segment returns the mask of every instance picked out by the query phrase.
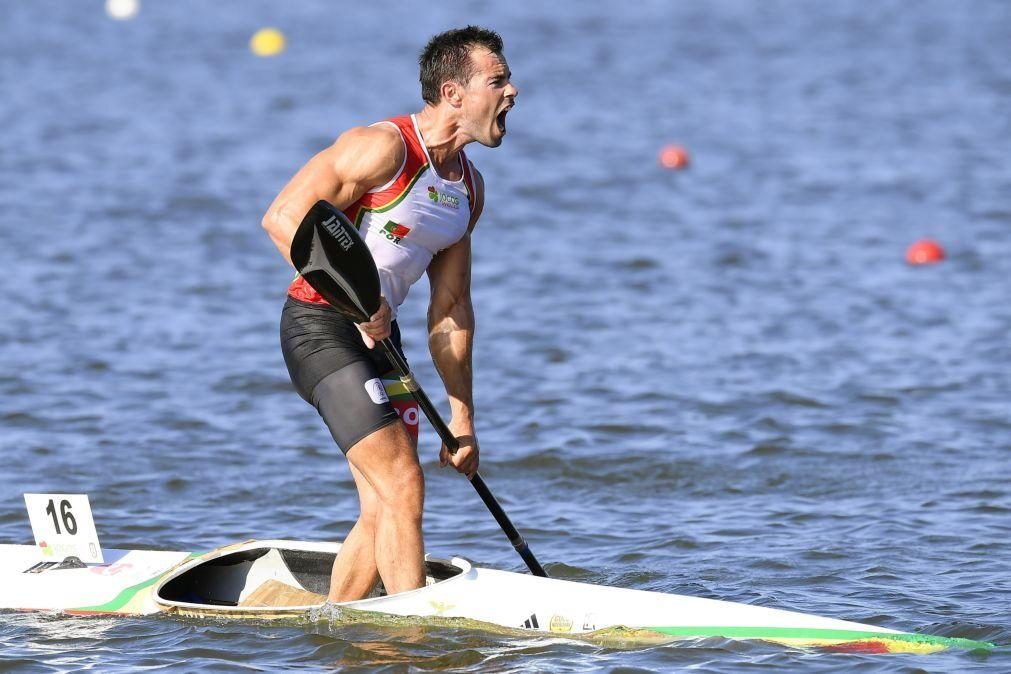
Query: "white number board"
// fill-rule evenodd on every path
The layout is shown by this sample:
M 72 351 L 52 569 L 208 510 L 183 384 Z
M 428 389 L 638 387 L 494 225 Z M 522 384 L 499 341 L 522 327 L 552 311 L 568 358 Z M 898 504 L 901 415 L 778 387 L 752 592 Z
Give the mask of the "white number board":
M 71 555 L 86 563 L 100 563 L 104 561 L 87 494 L 25 494 L 24 496 L 35 540 L 43 560 L 60 562 Z

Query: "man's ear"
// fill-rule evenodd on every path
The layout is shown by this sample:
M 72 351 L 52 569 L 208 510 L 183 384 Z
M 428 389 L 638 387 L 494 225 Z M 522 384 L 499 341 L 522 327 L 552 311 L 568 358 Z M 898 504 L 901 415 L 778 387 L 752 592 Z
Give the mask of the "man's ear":
M 463 88 L 458 82 L 452 81 L 446 81 L 441 85 L 440 92 L 443 100 L 447 101 L 452 107 L 458 107 L 462 106 Z

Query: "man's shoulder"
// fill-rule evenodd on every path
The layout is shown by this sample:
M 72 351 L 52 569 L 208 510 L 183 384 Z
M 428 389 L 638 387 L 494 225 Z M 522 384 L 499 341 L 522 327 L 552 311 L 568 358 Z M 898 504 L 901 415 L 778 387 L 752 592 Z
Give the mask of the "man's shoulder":
M 373 125 L 352 127 L 343 133 L 338 141 L 343 139 L 355 143 L 359 142 L 376 143 L 386 145 L 402 144 L 402 137 L 398 127 L 392 124 L 384 123 L 378 123 Z
M 387 164 L 393 169 L 398 168 L 403 161 L 405 153 L 405 144 L 397 128 L 388 124 L 353 127 L 344 132 L 337 140 L 332 147 L 336 157 L 357 157 L 359 162 L 365 160 L 370 165 L 378 162 L 378 170 L 385 173 Z

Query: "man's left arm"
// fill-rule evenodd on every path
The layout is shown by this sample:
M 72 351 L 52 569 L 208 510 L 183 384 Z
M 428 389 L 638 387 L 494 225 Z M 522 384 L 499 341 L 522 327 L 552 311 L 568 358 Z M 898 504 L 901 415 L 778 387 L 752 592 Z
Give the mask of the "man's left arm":
M 444 445 L 440 454 L 441 465 L 452 464 L 458 471 L 470 477 L 477 472 L 479 463 L 479 447 L 474 428 L 473 381 L 472 354 L 475 323 L 471 294 L 471 234 L 483 209 L 483 180 L 475 170 L 476 205 L 473 211 L 468 231 L 460 241 L 439 253 L 429 265 L 428 272 L 431 289 L 431 298 L 428 315 L 429 347 L 435 365 L 445 385 L 451 412 L 449 427 L 460 444 L 459 450 L 452 456 Z

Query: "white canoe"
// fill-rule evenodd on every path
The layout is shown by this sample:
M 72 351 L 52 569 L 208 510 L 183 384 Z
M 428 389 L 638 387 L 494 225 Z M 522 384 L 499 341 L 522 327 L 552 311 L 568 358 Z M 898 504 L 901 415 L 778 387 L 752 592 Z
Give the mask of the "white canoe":
M 604 641 L 620 638 L 624 642 L 718 638 L 759 640 L 793 646 L 864 652 L 932 652 L 950 648 L 991 649 L 994 644 L 967 639 L 908 633 L 871 625 L 734 602 L 594 585 L 477 567 L 460 558 L 444 559 L 427 556 L 428 587 L 386 597 L 380 589 L 373 598 L 341 604 L 340 611 L 358 621 L 373 617 L 380 622 L 394 615 L 432 621 L 459 621 L 469 627 L 519 633 L 541 633 Z M 320 616 L 331 615 L 320 609 L 328 590 L 330 570 L 340 544 L 273 540 L 239 543 L 198 556 L 183 552 L 105 550 L 106 563 L 82 568 L 57 568 L 54 561 L 42 569 L 38 564 L 38 549 L 30 546 L 0 545 L 0 609 L 57 610 L 73 614 L 103 614 L 126 615 L 164 613 L 186 616 L 260 620 L 303 619 L 311 612 Z

